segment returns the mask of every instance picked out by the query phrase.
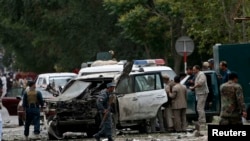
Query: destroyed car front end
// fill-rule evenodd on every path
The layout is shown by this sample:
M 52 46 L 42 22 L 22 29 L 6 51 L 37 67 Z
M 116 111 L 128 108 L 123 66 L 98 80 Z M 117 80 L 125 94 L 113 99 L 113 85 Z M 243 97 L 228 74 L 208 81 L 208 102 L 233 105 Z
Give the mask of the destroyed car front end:
M 93 80 L 86 81 L 86 79 L 75 79 L 70 81 L 65 87 L 61 95 L 49 101 L 49 109 L 55 109 L 56 113 L 55 115 L 48 118 L 47 123 L 49 138 L 52 139 L 62 139 L 65 132 L 86 132 L 88 136 L 92 136 L 98 130 L 100 122 L 101 121 L 98 114 L 96 106 L 96 100 L 99 93 L 102 89 L 106 88 L 106 84 L 112 81 L 113 77 L 110 78 Z

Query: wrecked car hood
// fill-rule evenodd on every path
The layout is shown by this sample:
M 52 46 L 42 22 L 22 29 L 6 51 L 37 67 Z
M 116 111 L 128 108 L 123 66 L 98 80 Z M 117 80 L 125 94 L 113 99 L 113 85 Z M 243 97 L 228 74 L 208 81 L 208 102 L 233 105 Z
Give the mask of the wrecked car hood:
M 86 82 L 77 80 L 73 81 L 69 84 L 72 86 L 66 87 L 68 88 L 64 90 L 62 94 L 57 97 L 56 97 L 47 101 L 51 102 L 64 101 L 68 101 L 73 99 L 77 97 L 83 93 L 88 87 L 91 83 L 90 82 Z

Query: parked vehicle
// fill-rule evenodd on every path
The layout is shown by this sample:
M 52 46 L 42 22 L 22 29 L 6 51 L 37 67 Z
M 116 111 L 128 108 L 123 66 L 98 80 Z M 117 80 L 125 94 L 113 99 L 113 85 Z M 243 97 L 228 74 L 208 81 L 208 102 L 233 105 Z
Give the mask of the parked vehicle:
M 170 78 L 170 80 L 173 80 L 176 75 L 176 74 L 171 67 L 167 66 L 165 66 L 165 61 L 162 59 L 148 59 L 144 60 L 134 60 L 134 63 L 131 71 L 134 72 L 136 72 L 143 68 L 145 73 L 146 72 L 161 71 L 162 73 L 163 74 L 167 74 Z M 108 64 L 108 62 L 104 61 L 103 60 L 103 65 L 94 66 L 90 67 L 85 67 L 79 70 L 78 76 L 88 75 L 91 74 L 102 73 L 107 72 L 105 73 L 116 72 L 122 72 L 123 70 L 123 66 L 126 61 L 127 60 L 123 60 L 114 65 L 113 61 L 112 64 Z M 93 63 L 95 63 L 94 61 Z
M 6 108 L 8 111 L 10 115 L 17 115 L 17 106 L 20 100 L 21 99 L 16 98 L 19 97 L 22 95 L 23 89 L 22 87 L 12 87 L 2 99 L 2 103 Z
M 42 94 L 43 98 L 45 102 L 43 109 L 44 110 L 46 114 L 45 116 L 48 117 L 55 114 L 56 113 L 52 110 L 54 109 L 49 110 L 47 109 L 47 105 L 46 100 L 51 99 L 55 98 L 54 97 L 52 93 L 50 93 L 44 89 L 39 88 L 36 90 L 39 90 Z M 22 105 L 23 101 L 22 100 L 22 96 L 17 98 L 18 100 L 19 98 L 19 102 L 18 104 L 15 108 L 17 109 L 18 123 L 19 127 L 20 126 L 24 125 L 25 117 L 25 112 Z M 42 114 L 41 112 L 41 116 L 44 116 L 43 112 Z M 40 119 L 43 120 L 43 118 Z
M 221 80 L 219 79 L 218 75 L 220 75 L 219 65 L 220 61 L 226 61 L 230 70 L 235 72 L 238 74 L 239 78 L 239 82 L 241 85 L 243 89 L 244 98 L 247 110 L 247 116 L 248 114 L 247 120 L 250 120 L 250 94 L 249 96 L 250 90 L 249 84 L 250 80 L 250 74 L 249 76 L 250 68 L 250 63 L 248 62 L 250 57 L 250 46 L 249 42 L 244 44 L 216 44 L 213 48 L 214 70 L 206 71 L 204 71 L 205 74 L 207 78 L 207 83 L 210 91 L 207 98 L 205 110 L 207 119 L 207 122 L 211 122 L 213 116 L 218 116 L 220 113 L 220 92 L 219 88 L 221 84 Z M 187 115 L 189 120 L 192 120 L 196 113 L 195 112 L 195 96 L 194 92 L 189 90 L 188 95 L 188 104 Z M 185 76 L 187 77 L 183 79 L 181 83 L 184 84 L 187 79 L 190 76 Z
M 56 92 L 51 91 L 55 96 L 59 95 L 61 90 L 68 81 L 77 76 L 77 74 L 68 72 L 62 72 L 58 73 L 47 73 L 39 74 L 36 80 L 36 88 L 44 88 L 42 89 L 48 88 L 52 88 L 49 90 L 53 90 Z M 51 87 L 48 87 L 49 86 Z
M 250 73 L 249 75 L 250 69 L 250 53 L 249 55 L 250 49 L 250 43 L 246 43 L 242 44 L 217 44 L 213 47 L 214 65 L 215 70 L 218 74 L 220 73 L 219 66 L 219 62 L 222 61 L 226 61 L 230 70 L 235 72 L 238 74 L 239 78 L 239 82 L 241 85 L 243 89 L 244 98 L 247 110 L 247 120 L 250 120 L 250 82 Z
M 89 137 L 90 137 L 99 130 L 99 126 L 101 122 L 96 106 L 96 100 L 99 93 L 102 89 L 106 88 L 106 84 L 112 81 L 118 83 L 113 94 L 116 97 L 112 106 L 113 129 L 120 129 L 126 127 L 139 130 L 141 132 L 147 132 L 149 119 L 156 116 L 157 112 L 162 105 L 168 101 L 167 96 L 163 84 L 163 82 L 160 71 L 146 72 L 130 72 L 132 65 L 130 70 L 126 66 L 122 73 L 114 72 L 107 73 L 107 72 L 80 76 L 70 81 L 65 87 L 61 95 L 53 99 L 49 100 L 49 108 L 56 108 L 56 114 L 48 118 L 49 127 L 48 132 L 50 139 L 62 139 L 64 132 L 86 132 Z M 149 79 L 154 81 L 148 81 Z

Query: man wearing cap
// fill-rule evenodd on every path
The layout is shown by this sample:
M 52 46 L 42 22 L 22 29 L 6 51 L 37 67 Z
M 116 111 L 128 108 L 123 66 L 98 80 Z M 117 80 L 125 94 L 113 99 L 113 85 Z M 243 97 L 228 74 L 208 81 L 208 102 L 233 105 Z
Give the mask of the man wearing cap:
M 98 133 L 94 134 L 94 136 L 93 137 L 97 140 L 95 141 L 100 141 L 100 137 L 103 135 L 108 138 L 108 141 L 113 141 L 112 136 L 112 120 L 110 110 L 110 94 L 113 92 L 116 85 L 114 82 L 112 82 L 107 84 L 107 88 L 102 90 L 99 95 L 97 99 L 97 109 L 100 115 L 102 122 L 100 126 L 101 129 L 100 129 Z M 106 116 L 106 118 L 103 117 Z
M 26 141 L 27 139 L 28 141 L 29 132 L 29 128 L 32 121 L 33 121 L 34 125 L 34 133 L 35 137 L 39 137 L 40 131 L 40 105 L 42 109 L 44 104 L 43 99 L 41 92 L 36 90 L 35 83 L 36 82 L 30 81 L 28 84 L 29 88 L 30 89 L 24 92 L 23 101 L 23 105 L 22 105 L 24 109 L 26 115 L 25 126 L 24 133 Z

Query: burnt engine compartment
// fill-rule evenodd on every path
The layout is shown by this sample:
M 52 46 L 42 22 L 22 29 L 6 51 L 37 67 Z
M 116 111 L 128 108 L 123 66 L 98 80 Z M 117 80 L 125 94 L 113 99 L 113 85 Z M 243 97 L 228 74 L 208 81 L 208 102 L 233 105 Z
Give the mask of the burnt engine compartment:
M 64 120 L 78 120 L 91 119 L 95 118 L 96 114 L 97 114 L 96 101 L 100 91 L 105 88 L 106 84 L 96 85 L 98 84 L 92 83 L 84 92 L 77 97 L 69 101 L 60 101 L 56 103 L 56 117 L 63 121 Z
M 97 113 L 96 106 L 96 97 L 93 97 L 89 100 L 76 99 L 69 102 L 58 102 L 57 105 L 56 111 L 57 115 L 60 119 L 61 120 L 81 120 L 94 118 Z
M 72 131 L 75 132 L 87 132 L 88 135 L 92 136 L 92 134 L 96 132 L 96 128 L 98 130 L 99 125 L 101 121 L 96 107 L 96 101 L 100 91 L 105 88 L 106 88 L 106 83 L 102 82 L 103 83 L 93 83 L 86 89 L 77 97 L 71 100 L 67 101 L 59 101 L 50 105 L 50 108 L 54 108 L 56 112 L 56 114 L 48 119 L 48 123 L 50 123 L 50 129 L 49 134 L 54 136 L 58 138 L 61 137 L 64 132 Z

